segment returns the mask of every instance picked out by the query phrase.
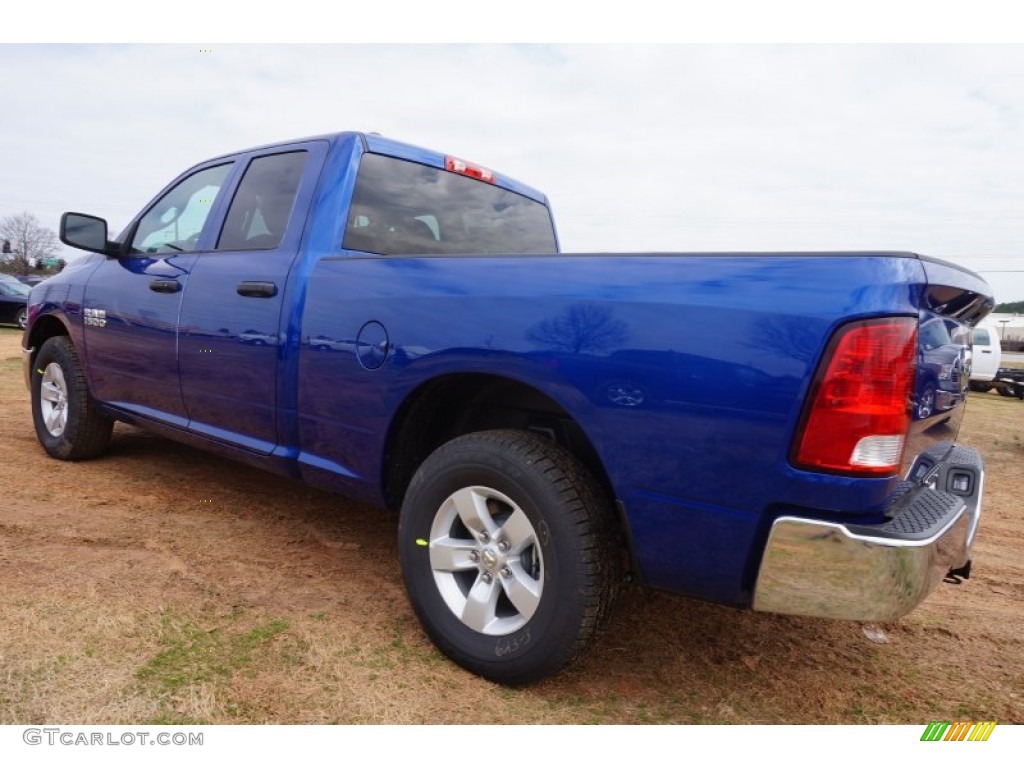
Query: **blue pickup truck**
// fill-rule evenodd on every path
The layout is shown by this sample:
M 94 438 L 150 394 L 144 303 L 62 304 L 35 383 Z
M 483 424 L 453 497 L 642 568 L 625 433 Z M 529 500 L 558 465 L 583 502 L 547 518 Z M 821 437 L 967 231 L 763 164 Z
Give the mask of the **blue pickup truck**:
M 427 634 L 452 660 L 489 679 L 515 685 L 551 675 L 580 655 L 594 636 L 624 578 L 719 603 L 767 611 L 865 621 L 891 621 L 911 611 L 938 583 L 968 577 L 983 488 L 983 463 L 976 451 L 956 443 L 970 372 L 969 330 L 993 308 L 992 292 L 982 278 L 952 264 L 908 253 L 561 254 L 545 195 L 471 162 L 370 134 L 342 133 L 246 150 L 200 163 L 174 180 L 113 240 L 103 218 L 68 212 L 61 221 L 61 241 L 91 253 L 32 291 L 23 348 L 36 435 L 47 453 L 61 460 L 85 460 L 106 450 L 114 421 L 127 422 L 312 485 L 397 510 L 401 570 L 411 603 Z

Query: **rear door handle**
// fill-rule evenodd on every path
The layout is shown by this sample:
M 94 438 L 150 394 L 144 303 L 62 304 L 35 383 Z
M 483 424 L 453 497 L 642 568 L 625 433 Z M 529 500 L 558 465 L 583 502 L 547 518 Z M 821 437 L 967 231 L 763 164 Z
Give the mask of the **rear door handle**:
M 273 297 L 277 292 L 277 287 L 273 282 L 255 281 L 244 281 L 239 283 L 236 290 L 239 295 L 246 297 L 266 298 Z
M 150 290 L 160 293 L 174 293 L 181 290 L 181 284 L 172 279 L 154 279 L 149 285 Z

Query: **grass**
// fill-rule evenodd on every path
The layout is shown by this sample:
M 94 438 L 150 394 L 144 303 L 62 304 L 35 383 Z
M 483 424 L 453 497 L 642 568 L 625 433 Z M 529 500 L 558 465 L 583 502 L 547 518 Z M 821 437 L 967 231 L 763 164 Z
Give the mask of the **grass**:
M 186 686 L 225 679 L 249 670 L 258 659 L 269 651 L 275 638 L 288 629 L 288 622 L 276 620 L 244 630 L 229 625 L 238 619 L 231 618 L 227 625 L 204 629 L 197 625 L 194 620 L 168 613 L 163 616 L 160 643 L 163 647 L 138 670 L 137 677 L 147 687 L 173 693 Z
M 169 610 L 160 617 L 159 648 L 135 673 L 141 694 L 155 703 L 158 713 L 147 721 L 151 724 L 191 724 L 203 722 L 258 721 L 262 719 L 260 708 L 236 693 L 236 678 L 257 676 L 269 666 L 274 667 L 282 663 L 280 636 L 290 628 L 287 620 L 275 619 L 246 628 L 242 613 L 234 612 L 208 627 L 201 626 L 209 620 L 183 616 Z

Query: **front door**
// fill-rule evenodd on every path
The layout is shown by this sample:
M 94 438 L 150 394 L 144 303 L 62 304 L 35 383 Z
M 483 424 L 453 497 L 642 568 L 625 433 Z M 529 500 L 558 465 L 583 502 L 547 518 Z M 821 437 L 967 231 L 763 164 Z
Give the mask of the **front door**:
M 178 379 L 177 324 L 182 298 L 196 259 L 195 247 L 233 165 L 223 162 L 194 171 L 174 184 L 145 213 L 131 231 L 121 258 L 109 258 L 92 273 L 86 287 L 82 309 L 87 362 L 93 394 L 100 400 L 132 412 L 184 427 L 187 419 Z

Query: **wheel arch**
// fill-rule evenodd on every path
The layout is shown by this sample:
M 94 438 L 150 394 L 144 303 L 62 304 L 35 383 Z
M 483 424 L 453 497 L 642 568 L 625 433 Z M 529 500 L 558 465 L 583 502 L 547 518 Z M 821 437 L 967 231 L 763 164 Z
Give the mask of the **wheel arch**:
M 381 486 L 388 508 L 399 509 L 415 470 L 434 450 L 450 440 L 465 434 L 495 429 L 518 429 L 542 435 L 561 445 L 582 462 L 613 504 L 616 497 L 610 480 L 596 447 L 578 420 L 566 407 L 538 388 L 513 378 L 494 374 L 476 373 L 448 373 L 420 384 L 405 397 L 390 423 L 383 450 Z
M 38 317 L 30 327 L 25 345 L 27 349 L 33 350 L 33 361 L 42 345 L 49 339 L 56 336 L 71 336 L 70 328 L 66 321 L 62 318 L 52 314 L 48 314 Z

